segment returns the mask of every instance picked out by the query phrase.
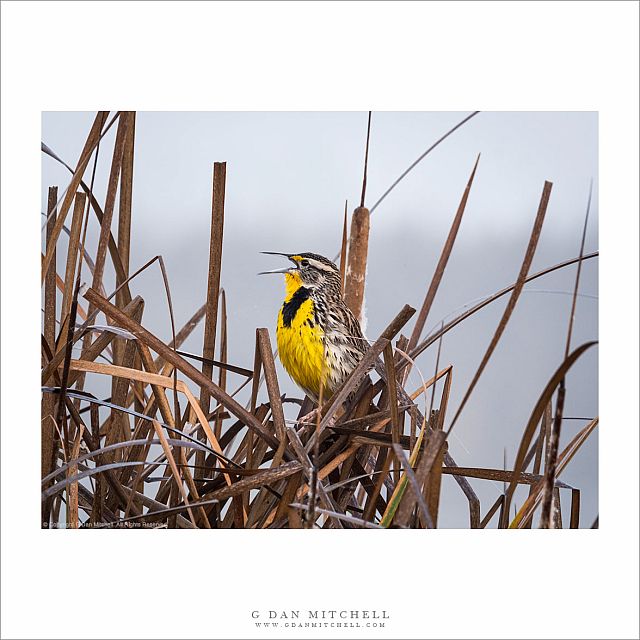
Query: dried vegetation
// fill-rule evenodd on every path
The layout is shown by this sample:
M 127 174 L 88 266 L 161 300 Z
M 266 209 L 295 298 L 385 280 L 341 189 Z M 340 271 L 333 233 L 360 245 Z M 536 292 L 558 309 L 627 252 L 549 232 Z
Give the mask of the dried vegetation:
M 598 254 L 584 254 L 584 233 L 580 255 L 532 275 L 530 271 L 553 185 L 544 183 L 526 253 L 514 283 L 479 303 L 425 337 L 423 330 L 450 256 L 473 185 L 477 162 L 471 173 L 422 306 L 410 331 L 405 330 L 415 311 L 407 305 L 394 316 L 340 391 L 324 403 L 316 425 L 285 421 L 285 404 L 298 406 L 298 418 L 312 409 L 308 400 L 281 396 L 269 330 L 256 328 L 253 369 L 240 366 L 228 352 L 226 299 L 220 281 L 223 241 L 226 164 L 214 164 L 208 288 L 200 294 L 203 304 L 181 330 L 174 327 L 170 290 L 161 256 L 132 273 L 129 260 L 136 116 L 134 112 L 98 112 L 80 155 L 64 193 L 49 187 L 42 267 L 43 304 L 42 343 L 42 518 L 44 527 L 295 528 L 437 528 L 443 474 L 452 475 L 468 501 L 469 527 L 529 528 L 534 521 L 544 528 L 580 525 L 580 490 L 559 480 L 563 471 L 596 427 L 599 419 L 592 419 L 563 450 L 558 450 L 568 370 L 594 343 L 571 346 L 571 334 L 582 263 Z M 573 267 L 577 273 L 565 349 L 529 417 L 512 470 L 459 467 L 447 449 L 448 438 L 502 336 L 525 284 L 556 270 Z M 403 388 L 416 358 L 458 324 L 503 296 L 508 296 L 507 306 L 459 407 L 452 413 L 449 403 L 455 365 L 438 363 L 434 375 L 413 391 Z M 365 207 L 366 161 L 361 200 L 348 231 L 346 207 L 340 261 L 346 298 L 359 314 L 364 291 L 370 211 Z M 137 291 L 135 276 L 155 262 L 160 265 L 172 320 L 170 337 L 158 337 L 144 328 L 144 293 Z M 105 201 L 99 204 L 92 192 L 101 139 L 115 126 L 115 141 Z M 502 481 L 506 491 L 492 504 L 482 506 L 468 479 Z M 204 318 L 204 342 L 199 356 L 181 351 L 181 345 Z M 101 232 L 94 252 L 86 244 L 88 222 L 95 216 Z M 529 486 L 529 496 L 510 518 L 513 495 L 519 484 Z M 112 393 L 106 399 L 90 391 L 96 377 L 108 378 Z M 107 292 L 102 282 L 108 260 L 116 272 L 116 290 Z M 427 153 L 475 114 L 471 115 L 432 146 L 391 186 L 374 208 Z M 561 522 L 560 500 L 571 500 L 569 523 Z M 244 406 L 234 398 L 250 384 L 250 401 Z M 93 275 L 90 288 L 81 286 L 82 267 Z M 60 252 L 65 252 L 65 274 L 55 273 Z M 243 381 L 237 389 L 229 390 L 228 374 Z M 54 152 L 43 144 L 43 152 L 61 162 Z

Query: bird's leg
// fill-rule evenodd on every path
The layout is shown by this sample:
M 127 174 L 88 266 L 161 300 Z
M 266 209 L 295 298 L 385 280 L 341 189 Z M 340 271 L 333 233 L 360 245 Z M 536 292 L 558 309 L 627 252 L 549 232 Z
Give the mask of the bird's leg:
M 302 425 L 313 424 L 317 422 L 319 416 L 320 408 L 316 407 L 308 413 L 300 418 L 298 422 Z
M 305 448 L 310 452 L 310 448 L 313 444 L 318 422 L 319 407 L 311 411 L 307 414 L 300 418 L 298 422 L 300 427 L 298 431 L 299 436 L 305 443 Z M 326 426 L 327 429 L 332 428 L 336 423 L 337 418 L 335 415 L 331 417 Z
M 298 423 L 303 426 L 310 425 L 316 425 L 318 421 L 318 418 L 322 419 L 321 414 L 319 416 L 320 408 L 316 408 L 311 411 L 305 415 L 298 419 Z M 327 427 L 331 427 L 335 426 L 336 422 L 336 417 L 334 414 L 327 423 Z

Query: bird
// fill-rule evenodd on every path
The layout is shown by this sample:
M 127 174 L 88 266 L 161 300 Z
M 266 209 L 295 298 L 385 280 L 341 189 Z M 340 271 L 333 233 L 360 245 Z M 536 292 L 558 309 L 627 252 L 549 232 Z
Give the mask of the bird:
M 286 268 L 263 272 L 259 274 L 285 274 L 285 297 L 277 317 L 276 335 L 279 357 L 285 369 L 293 380 L 313 402 L 319 403 L 321 386 L 323 400 L 329 399 L 338 389 L 361 360 L 368 347 L 368 343 L 362 331 L 360 324 L 343 299 L 340 270 L 331 260 L 319 254 L 307 252 L 295 253 L 261 252 L 265 254 L 284 256 L 294 264 Z

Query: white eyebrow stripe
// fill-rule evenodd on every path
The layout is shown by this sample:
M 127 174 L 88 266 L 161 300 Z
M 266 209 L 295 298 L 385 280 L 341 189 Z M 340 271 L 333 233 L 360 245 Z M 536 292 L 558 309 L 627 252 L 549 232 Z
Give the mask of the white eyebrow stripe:
M 326 264 L 317 260 L 309 258 L 307 258 L 308 261 L 310 265 L 314 267 L 324 271 L 331 272 L 335 271 L 333 268 Z

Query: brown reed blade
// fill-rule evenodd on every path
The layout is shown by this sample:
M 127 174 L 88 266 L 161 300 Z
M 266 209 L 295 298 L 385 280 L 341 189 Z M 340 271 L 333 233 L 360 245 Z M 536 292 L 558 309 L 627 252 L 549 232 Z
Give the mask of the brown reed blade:
M 111 228 L 115 203 L 127 133 L 130 126 L 130 119 L 121 115 L 116 135 L 104 209 L 95 261 L 94 274 L 92 287 L 97 290 L 101 289 Z
M 235 369 L 237 373 L 239 368 L 231 368 L 228 364 L 228 333 L 226 293 L 224 289 L 220 289 L 220 300 L 221 304 L 220 317 L 221 328 L 219 353 L 220 365 L 218 380 L 218 386 L 226 393 L 227 370 L 232 371 Z M 214 431 L 218 439 L 221 437 L 223 420 L 220 414 L 215 419 Z
M 494 503 L 490 508 L 485 516 L 482 520 L 480 524 L 479 528 L 484 529 L 489 523 L 497 511 L 501 508 L 504 503 L 504 495 L 500 495 Z
M 226 163 L 215 162 L 213 169 L 212 196 L 212 209 L 210 231 L 209 264 L 207 281 L 206 312 L 204 331 L 202 357 L 203 355 L 202 374 L 209 379 L 213 379 L 213 367 L 207 362 L 215 358 L 215 349 L 217 326 L 223 240 L 225 188 L 226 178 Z M 209 414 L 210 396 L 205 390 L 201 388 L 199 401 L 205 414 Z M 199 451 L 196 455 L 196 463 L 201 466 L 204 462 L 204 455 Z M 196 474 L 200 477 L 200 469 Z
M 116 273 L 116 286 L 120 286 L 129 275 L 131 235 L 131 222 L 133 187 L 134 150 L 135 146 L 135 133 L 136 111 L 126 111 L 121 113 L 121 118 L 127 118 L 127 126 L 122 157 L 120 177 L 117 246 L 125 277 L 121 278 Z M 116 297 L 116 306 L 123 308 L 127 303 L 127 296 L 125 291 L 121 291 Z
M 387 378 L 388 392 L 392 433 L 392 444 L 395 445 L 399 444 L 401 435 L 400 419 L 398 410 L 397 389 L 397 382 L 395 372 L 393 349 L 391 343 L 387 343 L 383 351 Z M 394 465 L 394 481 L 399 483 L 400 475 L 400 467 L 402 462 L 397 456 Z M 395 446 L 393 448 L 395 452 Z
M 581 494 L 579 489 L 572 489 L 571 492 L 570 522 L 570 529 L 579 529 L 580 511 L 580 498 Z
M 68 249 L 64 282 L 65 284 L 63 295 L 61 313 L 61 318 L 65 318 L 69 314 L 73 297 L 74 288 L 76 277 L 76 266 L 78 263 L 78 256 L 86 199 L 84 193 L 78 192 L 75 197 Z
M 442 472 L 447 475 L 462 476 L 481 479 L 496 482 L 501 482 L 505 483 L 510 482 L 516 477 L 513 471 L 502 469 L 476 468 L 474 467 L 445 467 Z M 541 481 L 544 477 L 543 475 L 530 473 L 521 472 L 517 477 L 517 483 L 527 485 L 535 485 Z M 566 489 L 571 489 L 572 487 L 556 479 L 555 487 Z
M 202 369 L 202 374 L 212 380 L 213 368 L 206 361 L 215 359 L 215 346 L 216 338 L 222 252 L 224 221 L 225 186 L 226 180 L 226 162 L 215 162 L 213 170 L 212 203 L 212 209 L 210 235 L 209 266 L 207 282 L 206 313 L 202 355 L 204 359 Z M 208 414 L 209 408 L 209 394 L 202 390 L 200 400 L 203 411 Z
M 130 439 L 131 435 L 128 415 L 116 410 L 112 410 L 110 417 L 106 422 L 106 428 L 107 432 L 105 441 L 107 445 L 120 441 Z M 112 402 L 116 405 L 124 405 L 125 403 L 130 383 L 127 379 L 113 376 L 112 379 L 111 394 Z M 134 363 L 136 348 L 136 340 L 126 340 L 123 345 L 121 361 L 115 363 L 115 366 L 120 366 L 124 368 L 132 368 Z M 131 319 L 137 322 L 141 321 L 144 309 L 144 304 L 140 303 L 132 312 Z M 108 462 L 118 461 L 120 457 L 116 456 L 112 458 L 107 458 Z M 173 422 L 168 423 L 173 427 Z
M 473 183 L 480 157 L 479 153 L 467 183 L 444 245 L 437 265 L 411 335 L 407 349 L 410 353 L 415 348 L 421 335 L 446 268 L 462 221 L 470 191 Z M 410 363 L 407 367 L 407 372 L 410 368 Z
M 378 501 L 382 487 L 387 479 L 391 464 L 392 458 L 391 454 L 386 451 L 381 450 L 379 457 L 381 464 L 380 472 L 374 486 L 373 492 L 369 495 L 365 504 L 363 519 L 372 522 L 377 509 L 382 516 L 386 508 L 386 502 L 378 508 Z
M 545 181 L 536 217 L 522 265 L 511 296 L 504 311 L 498 326 L 478 368 L 455 414 L 448 431 L 450 434 L 458 419 L 504 332 L 523 288 L 535 253 L 542 229 L 551 192 L 552 182 Z
M 274 358 L 268 330 L 260 327 L 257 331 L 257 340 L 259 347 L 272 416 L 276 434 L 281 443 L 274 459 L 275 465 L 279 464 L 279 459 L 283 454 L 286 447 L 287 437 L 284 413 L 276 371 Z
M 55 430 L 53 426 L 55 411 L 55 399 L 47 394 L 42 400 L 41 411 L 41 477 L 46 476 L 52 469 L 54 462 L 54 452 Z M 56 292 L 55 247 L 54 245 L 52 262 L 45 276 L 44 293 L 43 338 L 51 351 L 55 352 L 56 322 Z M 57 217 L 57 187 L 49 187 L 48 194 L 46 241 L 48 251 Z M 43 522 L 48 522 L 48 513 L 43 511 Z

